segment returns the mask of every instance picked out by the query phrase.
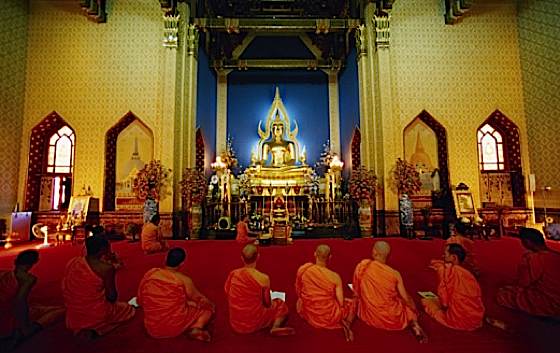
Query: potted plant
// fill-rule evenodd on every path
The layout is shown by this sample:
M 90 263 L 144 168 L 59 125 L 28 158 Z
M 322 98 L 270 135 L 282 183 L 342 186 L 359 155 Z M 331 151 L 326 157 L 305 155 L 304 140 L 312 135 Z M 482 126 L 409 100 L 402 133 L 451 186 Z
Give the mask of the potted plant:
M 413 207 L 412 202 L 409 196 L 411 196 L 420 190 L 421 186 L 420 175 L 415 166 L 408 162 L 399 158 L 398 158 L 392 174 L 394 185 L 397 190 L 399 197 L 399 215 L 401 235 L 411 239 L 414 235 L 413 228 Z
M 180 182 L 183 205 L 188 214 L 188 220 L 189 232 L 192 239 L 198 238 L 202 223 L 202 208 L 201 206 L 207 194 L 207 180 L 202 171 L 197 170 L 194 168 L 186 168 L 183 174 L 182 180 Z
M 360 167 L 356 170 L 353 170 L 348 185 L 350 195 L 353 200 L 358 203 L 359 207 L 358 213 L 359 215 L 359 221 L 360 231 L 362 235 L 372 235 L 373 205 L 375 199 L 377 184 L 377 178 L 373 172 L 364 167 Z
M 133 190 L 137 198 L 144 201 L 144 213 L 143 218 L 145 223 L 149 221 L 153 215 L 157 213 L 159 208 L 159 201 L 163 199 L 169 194 L 168 190 L 171 182 L 171 169 L 167 168 L 158 160 L 150 160 L 136 175 L 133 182 Z

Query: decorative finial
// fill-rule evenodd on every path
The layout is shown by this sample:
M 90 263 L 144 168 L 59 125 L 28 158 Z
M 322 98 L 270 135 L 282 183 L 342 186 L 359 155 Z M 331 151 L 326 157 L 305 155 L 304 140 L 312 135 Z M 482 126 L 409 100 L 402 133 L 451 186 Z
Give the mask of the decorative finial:
M 273 99 L 277 100 L 281 100 L 279 88 L 280 87 L 276 86 L 275 93 L 275 98 Z

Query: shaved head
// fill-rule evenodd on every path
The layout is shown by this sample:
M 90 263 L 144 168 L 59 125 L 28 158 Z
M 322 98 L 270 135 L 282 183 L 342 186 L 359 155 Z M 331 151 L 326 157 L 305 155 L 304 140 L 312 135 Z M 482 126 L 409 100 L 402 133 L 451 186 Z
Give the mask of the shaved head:
M 249 264 L 253 263 L 257 260 L 258 254 L 258 250 L 256 246 L 252 244 L 248 244 L 243 248 L 242 253 L 242 258 L 245 264 Z
M 329 246 L 325 244 L 322 244 L 318 246 L 315 251 L 315 255 L 317 258 L 318 259 L 322 261 L 327 261 L 329 258 L 331 254 L 331 251 Z
M 372 249 L 372 255 L 374 259 L 383 260 L 384 262 L 390 253 L 391 249 L 390 245 L 385 241 L 376 241 Z

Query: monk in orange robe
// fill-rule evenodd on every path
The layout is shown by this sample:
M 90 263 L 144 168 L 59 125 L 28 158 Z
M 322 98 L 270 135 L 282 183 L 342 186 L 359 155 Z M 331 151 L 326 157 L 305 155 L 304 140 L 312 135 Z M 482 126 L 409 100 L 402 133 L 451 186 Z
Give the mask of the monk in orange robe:
M 181 248 L 174 248 L 168 251 L 165 268 L 151 268 L 144 276 L 140 283 L 138 293 L 138 304 L 144 308 L 144 325 L 149 335 L 155 338 L 169 338 L 178 336 L 186 332 L 188 336 L 194 339 L 208 342 L 212 339 L 210 334 L 205 328 L 215 312 L 214 305 L 204 295 L 199 292 L 190 278 L 180 271 L 186 257 L 186 252 Z
M 297 313 L 311 325 L 318 328 L 335 329 L 342 328 L 347 341 L 353 341 L 353 333 L 351 329 L 351 325 L 354 319 L 356 313 L 357 301 L 353 299 L 345 299 L 343 295 L 343 290 L 341 278 L 337 273 L 328 268 L 328 263 L 331 257 L 330 247 L 323 244 L 318 246 L 315 252 L 315 264 L 311 263 L 307 263 L 301 266 L 297 271 L 295 287 L 298 299 L 297 304 Z
M 422 343 L 426 342 L 427 338 L 423 330 L 418 323 L 416 306 L 413 300 L 406 290 L 400 273 L 385 263 L 391 251 L 390 245 L 384 241 L 379 241 L 374 244 L 372 251 L 372 259 L 362 260 L 357 266 L 354 273 L 353 289 L 358 300 L 358 317 L 371 326 L 387 330 L 402 330 L 409 327 L 417 339 Z
M 497 301 L 500 305 L 526 312 L 532 315 L 547 317 L 560 317 L 560 253 L 547 248 L 544 238 L 541 232 L 535 229 L 527 228 L 522 228 L 520 232 L 520 236 L 522 244 L 528 251 L 524 256 L 518 270 L 517 280 L 515 285 L 503 287 L 497 292 Z
M 104 335 L 132 318 L 136 312 L 133 307 L 124 302 L 117 302 L 118 295 L 115 283 L 116 268 L 105 258 L 111 255 L 109 242 L 103 237 L 97 236 L 92 236 L 85 239 L 87 255 L 73 258 L 67 264 L 62 283 L 63 297 L 67 311 L 66 320 L 66 326 L 78 336 L 90 339 Z
M 258 234 L 250 231 L 248 225 L 248 215 L 243 215 L 240 221 L 237 223 L 236 228 L 236 241 L 241 244 L 245 244 L 255 242 L 255 238 Z
M 160 218 L 159 214 L 154 214 L 148 223 L 144 223 L 141 234 L 141 247 L 145 254 L 150 254 L 160 252 L 167 251 L 169 247 L 166 241 L 164 240 L 159 228 Z
M 0 337 L 8 337 L 10 348 L 14 348 L 20 342 L 45 327 L 53 324 L 63 318 L 65 310 L 63 306 L 45 306 L 28 304 L 28 297 L 31 291 L 37 282 L 37 278 L 29 272 L 34 265 L 39 261 L 39 253 L 35 250 L 26 250 L 18 254 L 15 260 L 15 265 L 13 271 L 0 271 Z
M 251 333 L 264 328 L 270 328 L 270 334 L 277 336 L 295 334 L 295 329 L 288 327 L 283 327 L 288 317 L 288 308 L 285 302 L 280 299 L 271 300 L 270 281 L 269 276 L 256 269 L 256 265 L 259 254 L 256 246 L 252 244 L 247 244 L 242 251 L 242 258 L 244 266 L 231 272 L 228 277 L 225 284 L 225 291 L 228 297 L 230 324 L 234 331 L 238 333 Z
M 469 331 L 477 329 L 482 326 L 485 309 L 482 300 L 480 287 L 476 279 L 473 274 L 461 266 L 466 256 L 466 253 L 463 247 L 457 244 L 451 244 L 446 247 L 443 261 L 439 260 L 432 260 L 430 267 L 437 272 L 439 280 L 437 294 L 439 298 L 426 298 L 422 299 L 422 303 L 427 314 L 443 325 L 458 330 L 465 330 Z
M 471 272 L 474 276 L 479 278 L 480 272 L 474 251 L 474 242 L 470 239 L 465 236 L 466 232 L 465 225 L 463 222 L 458 222 L 455 227 L 455 231 L 449 239 L 448 237 L 446 244 L 459 244 L 465 249 L 466 253 L 466 257 L 462 265 L 465 268 Z

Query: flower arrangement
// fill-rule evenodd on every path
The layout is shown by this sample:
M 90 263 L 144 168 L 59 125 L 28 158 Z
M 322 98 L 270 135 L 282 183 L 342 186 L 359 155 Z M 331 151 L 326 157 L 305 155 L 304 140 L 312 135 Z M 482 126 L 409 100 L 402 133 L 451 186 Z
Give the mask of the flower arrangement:
M 395 166 L 392 173 L 395 186 L 399 194 L 405 194 L 412 195 L 421 190 L 421 186 L 420 175 L 415 166 L 402 159 L 398 158 Z
M 195 169 L 196 168 L 186 168 L 183 174 L 182 180 L 180 182 L 181 190 L 183 201 L 188 210 L 192 205 L 197 205 L 201 204 L 206 196 L 207 190 L 207 181 L 205 177 L 203 172 Z
M 156 200 L 162 200 L 168 193 L 167 189 L 171 182 L 171 174 L 172 170 L 163 166 L 160 160 L 152 160 L 146 164 L 136 175 L 133 182 L 133 190 L 139 200 L 145 200 L 149 198 Z
M 373 172 L 364 167 L 361 167 L 356 170 L 353 170 L 349 182 L 349 192 L 351 196 L 354 200 L 363 200 L 372 201 L 375 196 L 377 185 L 377 178 Z

